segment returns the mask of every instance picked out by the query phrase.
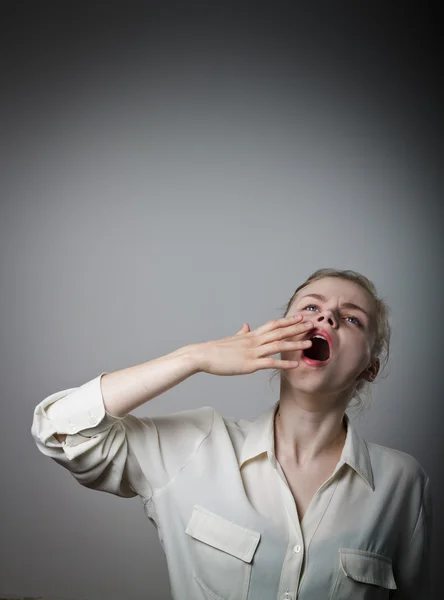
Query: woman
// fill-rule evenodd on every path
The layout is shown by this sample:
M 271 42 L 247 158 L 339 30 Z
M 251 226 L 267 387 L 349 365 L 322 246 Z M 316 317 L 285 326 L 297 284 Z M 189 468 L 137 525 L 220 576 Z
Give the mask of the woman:
M 60 391 L 44 399 L 36 408 L 31 432 L 40 451 L 68 469 L 81 485 L 125 497 L 141 496 L 147 516 L 156 527 L 166 558 L 174 600 L 309 600 L 430 599 L 429 565 L 432 506 L 429 478 L 415 458 L 403 452 L 363 441 L 345 412 L 353 399 L 376 380 L 384 351 L 388 360 L 390 333 L 387 308 L 368 279 L 353 271 L 322 269 L 312 274 L 292 295 L 282 319 L 271 321 L 251 332 L 247 323 L 236 335 L 219 340 L 189 345 L 153 361 L 111 373 L 103 373 L 78 388 Z M 224 418 L 209 405 L 159 417 L 136 417 L 129 412 L 199 371 L 220 376 L 247 374 L 276 367 L 281 376 L 280 399 L 252 421 Z M 281 359 L 269 357 L 280 352 Z

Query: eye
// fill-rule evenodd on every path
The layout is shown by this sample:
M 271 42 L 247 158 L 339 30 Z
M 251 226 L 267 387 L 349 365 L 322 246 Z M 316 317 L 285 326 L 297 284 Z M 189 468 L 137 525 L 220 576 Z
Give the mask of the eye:
M 304 308 L 307 309 L 310 307 L 312 307 L 319 308 L 315 305 L 309 305 Z
M 353 319 L 355 320 L 355 324 L 359 327 L 362 327 L 362 325 L 359 320 L 358 318 L 351 316 L 345 318 L 348 319 Z M 313 307 L 317 309 L 319 307 L 316 305 L 311 304 L 313 305 L 308 305 L 304 308 L 306 309 L 310 309 L 309 308 Z
M 345 318 L 351 319 L 355 319 L 356 323 L 357 322 L 356 324 L 360 327 L 361 325 L 360 320 L 355 317 L 347 317 Z

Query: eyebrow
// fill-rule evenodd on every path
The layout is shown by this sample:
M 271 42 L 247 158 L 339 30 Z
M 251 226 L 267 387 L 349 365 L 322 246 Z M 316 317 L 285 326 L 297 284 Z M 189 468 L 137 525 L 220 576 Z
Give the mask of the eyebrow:
M 364 309 L 357 305 L 353 303 L 349 302 L 344 302 L 341 307 L 348 308 L 349 308 L 361 311 L 367 318 L 370 322 L 370 316 Z M 302 298 L 311 297 L 316 298 L 322 301 L 327 301 L 326 297 L 320 294 L 315 293 L 311 293 L 301 297 L 300 300 L 302 300 Z

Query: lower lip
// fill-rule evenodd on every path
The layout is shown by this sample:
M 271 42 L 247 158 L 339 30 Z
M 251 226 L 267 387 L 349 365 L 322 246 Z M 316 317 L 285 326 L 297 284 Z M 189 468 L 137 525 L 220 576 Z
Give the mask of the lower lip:
M 325 361 L 320 361 L 312 359 L 309 358 L 303 355 L 301 356 L 302 360 L 308 365 L 314 367 L 321 367 L 326 365 L 329 363 L 329 359 Z

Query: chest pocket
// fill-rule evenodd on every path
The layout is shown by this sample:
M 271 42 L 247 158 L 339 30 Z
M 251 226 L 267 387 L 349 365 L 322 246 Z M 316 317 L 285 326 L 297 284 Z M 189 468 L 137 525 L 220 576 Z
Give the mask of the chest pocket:
M 190 550 L 192 554 L 194 569 L 194 577 L 206 593 L 205 597 L 211 600 L 246 600 L 248 595 L 253 558 L 261 536 L 259 532 L 246 528 L 210 511 L 199 505 L 194 505 L 192 514 L 185 531 L 190 537 Z
M 388 600 L 390 591 L 397 588 L 393 573 L 391 560 L 384 556 L 363 550 L 344 548 L 339 548 L 339 564 L 337 577 L 330 600 Z

